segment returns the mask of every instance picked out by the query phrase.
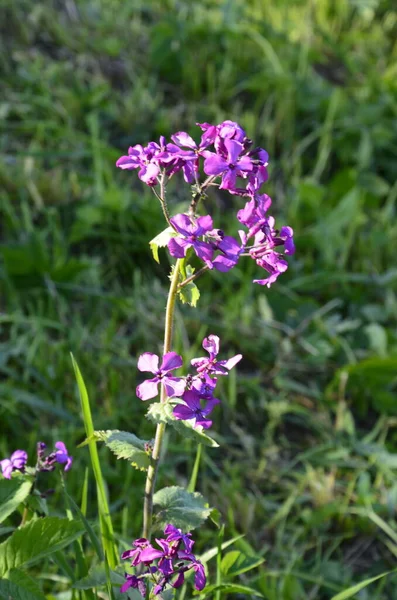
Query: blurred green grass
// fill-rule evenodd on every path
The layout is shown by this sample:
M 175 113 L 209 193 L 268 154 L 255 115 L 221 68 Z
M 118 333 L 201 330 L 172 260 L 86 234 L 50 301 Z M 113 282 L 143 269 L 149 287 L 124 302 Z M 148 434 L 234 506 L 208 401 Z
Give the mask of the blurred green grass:
M 300 0 L 265 3 L 260 0 L 145 1 L 75 0 L 3 0 L 0 9 L 2 27 L 0 65 L 4 90 L 0 102 L 0 270 L 1 290 L 0 339 L 0 456 L 18 447 L 28 447 L 32 455 L 36 439 L 64 439 L 72 447 L 84 438 L 69 351 L 74 352 L 88 385 L 97 429 L 130 429 L 150 437 L 152 427 L 142 419 L 146 408 L 134 396 L 136 357 L 143 351 L 160 349 L 168 265 L 164 253 L 160 267 L 151 259 L 148 242 L 163 226 L 160 207 L 132 174 L 118 171 L 113 163 L 128 146 L 186 129 L 193 133 L 195 121 L 237 120 L 271 154 L 271 177 L 267 188 L 279 220 L 295 228 L 298 249 L 287 274 L 269 291 L 252 285 L 252 265 L 199 281 L 202 297 L 197 310 L 180 306 L 175 348 L 189 358 L 198 354 L 200 339 L 210 331 L 221 335 L 224 350 L 243 352 L 244 363 L 221 387 L 223 405 L 214 422 L 223 450 L 205 450 L 198 488 L 222 514 L 228 536 L 246 534 L 236 545 L 266 558 L 265 565 L 239 579 L 270 600 L 326 599 L 351 583 L 394 567 L 397 554 L 396 502 L 397 498 L 397 340 L 396 195 L 395 167 L 397 155 L 397 9 L 391 2 L 374 0 Z M 127 541 L 140 533 L 143 476 L 100 450 L 117 531 Z M 161 484 L 187 483 L 194 459 L 192 444 L 169 435 L 167 463 L 160 475 Z M 215 194 L 207 205 L 225 230 L 233 231 L 237 203 Z M 83 467 L 89 462 L 85 449 L 75 450 L 75 467 L 67 477 L 68 490 L 79 501 Z M 358 599 L 397 600 L 393 576 L 359 593 Z M 210 525 L 201 533 L 200 548 L 215 544 L 216 530 Z M 174 207 L 184 200 L 183 188 L 172 187 Z M 91 477 L 90 498 L 94 504 L 94 485 Z

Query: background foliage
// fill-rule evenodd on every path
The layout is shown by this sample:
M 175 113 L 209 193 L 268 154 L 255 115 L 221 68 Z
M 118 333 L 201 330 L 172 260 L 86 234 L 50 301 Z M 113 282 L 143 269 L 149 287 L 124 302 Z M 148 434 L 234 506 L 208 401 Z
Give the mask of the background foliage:
M 79 501 L 88 450 L 74 447 L 85 438 L 69 351 L 73 351 L 89 388 L 96 430 L 130 429 L 149 440 L 153 428 L 142 419 L 147 407 L 135 397 L 136 358 L 142 351 L 160 351 L 169 264 L 163 251 L 160 266 L 152 260 L 148 243 L 163 227 L 161 211 L 155 199 L 133 175 L 115 169 L 115 160 L 129 146 L 185 129 L 194 134 L 193 122 L 235 119 L 272 155 L 269 191 L 281 222 L 295 227 L 297 252 L 287 272 L 270 291 L 251 284 L 253 264 L 200 280 L 202 297 L 196 310 L 181 305 L 175 348 L 187 358 L 197 356 L 200 340 L 208 333 L 220 334 L 226 351 L 243 353 L 244 360 L 222 387 L 223 406 L 217 410 L 213 429 L 222 449 L 205 448 L 198 488 L 219 511 L 226 528 L 224 539 L 244 534 L 233 546 L 266 563 L 245 575 L 229 555 L 218 566 L 218 576 L 250 587 L 267 600 L 327 599 L 353 583 L 395 568 L 397 552 L 397 448 L 396 223 L 397 85 L 397 8 L 388 0 L 202 0 L 198 2 L 170 0 L 64 0 L 3 0 L 0 10 L 2 27 L 0 65 L 3 83 L 0 132 L 0 239 L 1 312 L 0 317 L 0 455 L 21 447 L 33 454 L 36 440 L 65 440 L 76 460 L 66 482 L 69 494 Z M 100 456 L 121 548 L 140 534 L 143 475 L 101 447 Z M 167 467 L 160 471 L 160 485 L 185 485 L 192 467 L 194 444 L 169 433 Z M 358 599 L 397 600 L 393 574 L 356 594 Z M 239 200 L 232 207 L 220 193 L 210 199 L 221 227 L 233 231 Z M 62 577 L 54 581 L 50 562 L 42 584 L 55 595 L 65 589 Z M 203 550 L 215 544 L 219 531 L 209 522 L 198 544 Z M 88 515 L 95 517 L 95 488 L 90 475 Z M 183 185 L 169 193 L 175 208 L 183 201 Z M 226 594 L 222 597 L 247 597 L 247 593 Z

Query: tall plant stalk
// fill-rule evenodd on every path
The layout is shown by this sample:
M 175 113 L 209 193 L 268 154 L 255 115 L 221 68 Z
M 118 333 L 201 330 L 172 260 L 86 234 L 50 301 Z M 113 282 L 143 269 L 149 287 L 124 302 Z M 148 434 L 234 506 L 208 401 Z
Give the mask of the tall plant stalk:
M 153 498 L 160 458 L 165 429 L 165 424 L 159 423 L 156 429 L 155 439 L 151 459 L 151 463 L 148 469 L 145 488 L 143 522 L 143 537 L 149 539 L 151 534 L 152 525 L 153 503 Z M 165 318 L 164 341 L 164 355 L 171 351 L 176 298 L 178 290 L 178 284 L 181 262 L 179 258 L 175 264 L 168 295 Z M 167 399 L 166 393 L 164 385 L 162 385 L 161 391 L 160 402 L 165 403 Z

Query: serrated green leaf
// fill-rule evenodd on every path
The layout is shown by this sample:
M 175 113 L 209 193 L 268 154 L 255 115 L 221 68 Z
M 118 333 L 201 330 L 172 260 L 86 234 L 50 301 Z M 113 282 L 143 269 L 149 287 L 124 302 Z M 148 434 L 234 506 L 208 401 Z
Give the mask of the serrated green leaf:
M 155 493 L 153 499 L 153 504 L 160 507 L 160 511 L 156 515 L 156 524 L 161 527 L 170 523 L 186 532 L 196 528 L 202 524 L 208 517 L 211 511 L 207 503 L 201 494 L 197 492 L 194 493 L 188 492 L 183 488 L 176 486 L 170 486 L 162 489 Z
M 12 569 L 22 566 L 29 566 L 60 550 L 82 535 L 84 528 L 80 522 L 54 517 L 46 517 L 31 522 L 15 531 L 7 540 L 0 545 L 0 578 Z
M 331 600 L 347 600 L 356 595 L 360 591 L 372 583 L 396 571 L 389 571 L 379 575 L 369 578 L 353 586 L 352 586 L 345 590 L 332 597 Z
M 124 459 L 130 461 L 132 466 L 140 470 L 146 470 L 150 464 L 150 457 L 146 449 L 149 442 L 140 439 L 132 433 L 116 430 L 107 430 L 105 431 L 95 431 L 93 435 L 88 438 L 80 445 L 84 445 L 88 443 L 92 440 L 99 442 L 104 442 L 107 447 L 116 455 L 118 459 Z
M 264 558 L 252 556 L 248 556 L 237 549 L 229 552 L 222 558 L 221 565 L 221 572 L 231 578 L 254 569 L 259 566 L 264 562 Z
M 0 480 L 0 524 L 11 514 L 15 511 L 18 507 L 28 496 L 30 492 L 32 484 L 32 481 L 20 478 L 10 479 L 12 480 L 4 479 Z
M 199 443 L 212 447 L 219 447 L 219 444 L 215 440 L 205 433 L 203 428 L 200 426 L 194 427 L 191 421 L 176 420 L 172 411 L 172 405 L 169 403 L 152 403 L 150 406 L 146 416 L 150 420 L 156 424 L 162 423 L 170 425 L 180 433 L 184 437 L 195 439 Z
M 0 600 L 45 600 L 45 596 L 41 591 L 36 581 L 19 569 L 12 569 L 8 575 L 8 580 L 2 579 L 0 582 Z
M 159 263 L 158 248 L 167 246 L 170 239 L 178 235 L 172 227 L 168 227 L 152 239 L 149 243 L 153 256 L 156 262 Z
M 187 304 L 195 308 L 200 297 L 200 292 L 196 284 L 192 281 L 184 286 L 178 290 L 179 297 L 182 303 Z M 188 265 L 183 269 L 182 278 L 186 279 L 194 274 L 195 269 L 189 265 Z

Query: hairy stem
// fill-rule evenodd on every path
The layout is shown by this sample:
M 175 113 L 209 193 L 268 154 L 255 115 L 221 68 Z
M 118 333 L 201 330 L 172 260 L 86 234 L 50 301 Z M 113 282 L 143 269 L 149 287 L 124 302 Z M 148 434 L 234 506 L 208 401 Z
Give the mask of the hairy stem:
M 151 463 L 148 469 L 145 489 L 143 522 L 143 537 L 149 539 L 151 534 L 152 525 L 153 503 L 153 498 L 162 445 L 166 425 L 161 423 L 157 425 Z M 167 303 L 165 320 L 164 343 L 164 349 L 163 354 L 170 352 L 172 342 L 173 326 L 176 298 L 178 290 L 178 281 L 180 270 L 181 260 L 177 260 L 175 266 L 171 281 Z M 162 403 L 167 402 L 167 397 L 165 388 L 162 384 L 160 398 Z
M 201 198 L 205 195 L 205 191 L 207 187 L 213 183 L 217 176 L 211 175 L 205 180 L 201 186 L 198 186 L 198 190 L 194 195 L 191 201 L 189 208 L 189 216 L 194 216 L 196 212 L 197 206 Z
M 198 271 L 187 278 L 178 285 L 178 290 L 182 288 L 199 277 L 210 268 L 208 266 L 204 266 Z
M 160 184 L 160 192 L 159 194 L 153 186 L 152 189 L 153 192 L 159 201 L 161 205 L 164 217 L 168 225 L 174 229 L 175 229 L 171 223 L 168 208 L 166 201 L 165 194 L 165 175 L 164 172 L 158 180 Z

